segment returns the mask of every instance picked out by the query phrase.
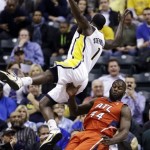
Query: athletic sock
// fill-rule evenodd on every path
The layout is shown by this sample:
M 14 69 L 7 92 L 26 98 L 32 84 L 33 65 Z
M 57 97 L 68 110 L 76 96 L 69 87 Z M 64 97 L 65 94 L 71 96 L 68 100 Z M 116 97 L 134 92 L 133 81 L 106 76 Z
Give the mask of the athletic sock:
M 56 122 L 54 119 L 50 119 L 50 121 L 49 119 L 47 123 L 50 131 L 54 129 L 58 129 Z
M 31 77 L 25 77 L 21 78 L 23 85 L 26 86 L 30 85 L 34 82 L 33 81 Z

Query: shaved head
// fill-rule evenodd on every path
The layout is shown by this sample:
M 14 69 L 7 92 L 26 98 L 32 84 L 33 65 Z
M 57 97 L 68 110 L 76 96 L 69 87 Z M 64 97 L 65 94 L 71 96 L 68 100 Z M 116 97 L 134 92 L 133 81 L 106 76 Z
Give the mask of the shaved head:
M 103 82 L 98 79 L 94 80 L 93 79 L 92 86 L 93 97 L 99 97 L 103 96 L 104 91 L 104 87 Z

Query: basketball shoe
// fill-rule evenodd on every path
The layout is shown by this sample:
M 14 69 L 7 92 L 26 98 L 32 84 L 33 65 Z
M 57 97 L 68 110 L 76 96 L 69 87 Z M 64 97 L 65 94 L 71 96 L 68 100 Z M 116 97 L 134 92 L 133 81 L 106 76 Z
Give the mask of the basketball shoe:
M 21 78 L 17 77 L 13 72 L 9 73 L 9 72 L 0 71 L 0 79 L 1 81 L 6 83 L 10 85 L 9 86 L 13 89 L 16 90 L 20 89 L 23 85 Z
M 61 132 L 59 128 L 58 128 L 51 130 L 49 135 L 43 143 L 41 144 L 40 149 L 40 150 L 44 150 L 48 149 L 56 144 L 62 137 L 62 136 Z

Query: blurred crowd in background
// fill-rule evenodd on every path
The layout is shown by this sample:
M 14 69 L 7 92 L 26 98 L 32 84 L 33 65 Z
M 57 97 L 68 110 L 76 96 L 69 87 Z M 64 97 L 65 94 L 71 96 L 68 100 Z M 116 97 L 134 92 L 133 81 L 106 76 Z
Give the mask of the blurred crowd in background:
M 93 16 L 97 13 L 103 14 L 106 19 L 106 23 L 104 27 L 100 32 L 104 33 L 105 40 L 114 40 L 117 27 L 119 23 L 119 16 L 127 8 L 132 11 L 126 16 L 124 23 L 122 41 L 119 46 L 114 49 L 104 49 L 101 57 L 89 75 L 89 83 L 86 89 L 76 97 L 78 104 L 89 102 L 92 98 L 100 96 L 108 96 L 111 85 L 116 79 L 122 79 L 126 82 L 127 86 L 126 94 L 121 101 L 130 107 L 132 115 L 132 125 L 127 139 L 121 143 L 110 146 L 110 150 L 129 150 L 131 149 L 136 150 L 141 149 L 148 150 L 150 146 L 150 99 L 150 0 L 78 0 L 78 6 L 82 14 L 90 21 Z M 65 60 L 73 36 L 77 28 L 76 21 L 72 15 L 67 0 L 0 0 L 0 69 L 12 72 L 21 77 L 26 76 L 34 76 L 39 74 L 52 66 L 55 60 Z M 38 150 L 40 145 L 43 141 L 45 135 L 49 133 L 48 128 L 42 115 L 39 110 L 39 102 L 43 96 L 55 86 L 48 83 L 43 85 L 32 85 L 28 87 L 23 87 L 17 91 L 10 88 L 8 84 L 0 83 L 0 141 L 1 139 L 0 149 L 15 150 Z M 56 145 L 53 150 L 64 150 L 71 136 L 77 132 L 83 130 L 82 125 L 85 115 L 75 118 L 70 116 L 67 104 L 56 104 L 53 108 L 55 115 L 55 119 L 62 132 L 63 137 Z

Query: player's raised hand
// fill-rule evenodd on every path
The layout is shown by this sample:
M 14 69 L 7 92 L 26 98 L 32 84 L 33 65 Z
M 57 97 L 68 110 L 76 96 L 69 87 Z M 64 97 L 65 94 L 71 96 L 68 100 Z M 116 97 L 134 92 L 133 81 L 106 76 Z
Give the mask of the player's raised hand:
M 124 21 L 126 16 L 130 13 L 130 10 L 126 9 L 122 15 L 120 13 L 119 15 L 119 19 L 120 21 Z
M 66 92 L 68 93 L 69 97 L 71 97 L 75 96 L 78 90 L 81 86 L 82 85 L 80 85 L 76 87 L 75 87 L 73 83 L 68 83 L 66 86 Z

